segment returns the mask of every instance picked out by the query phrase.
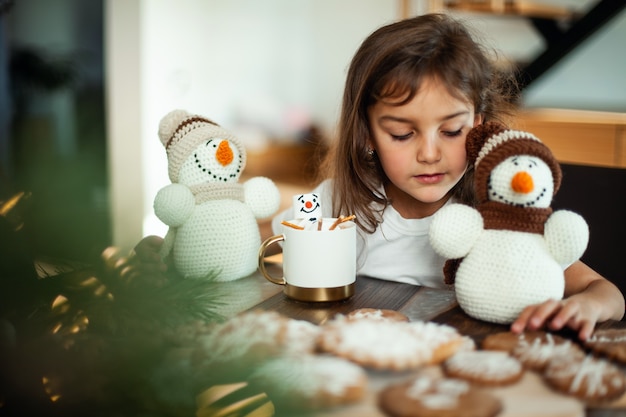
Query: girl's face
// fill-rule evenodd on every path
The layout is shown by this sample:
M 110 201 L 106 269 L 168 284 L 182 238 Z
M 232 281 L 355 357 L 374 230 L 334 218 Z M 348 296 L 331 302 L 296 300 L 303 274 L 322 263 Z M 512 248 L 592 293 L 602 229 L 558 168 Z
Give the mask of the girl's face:
M 481 117 L 475 114 L 473 105 L 452 96 L 441 82 L 434 78 L 426 78 L 415 96 L 410 102 L 403 105 L 394 104 L 402 100 L 391 100 L 379 101 L 368 109 L 372 141 L 369 145 L 375 150 L 390 183 L 386 185 L 386 193 L 394 208 L 405 218 L 421 218 L 431 215 L 444 205 L 449 198 L 451 189 L 459 182 L 466 170 L 467 164 L 465 146 L 466 136 L 469 130 L 482 121 Z

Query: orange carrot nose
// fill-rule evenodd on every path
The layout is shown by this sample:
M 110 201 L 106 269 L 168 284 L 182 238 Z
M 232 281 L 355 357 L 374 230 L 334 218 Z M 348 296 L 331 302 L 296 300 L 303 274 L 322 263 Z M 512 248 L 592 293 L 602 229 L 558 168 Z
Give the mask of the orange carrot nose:
M 515 174 L 511 181 L 511 185 L 512 189 L 516 192 L 525 194 L 529 193 L 534 190 L 534 185 L 532 176 L 524 171 L 522 171 Z
M 222 140 L 219 145 L 216 154 L 216 158 L 219 163 L 223 166 L 225 166 L 231 163 L 234 157 L 233 152 L 227 140 Z

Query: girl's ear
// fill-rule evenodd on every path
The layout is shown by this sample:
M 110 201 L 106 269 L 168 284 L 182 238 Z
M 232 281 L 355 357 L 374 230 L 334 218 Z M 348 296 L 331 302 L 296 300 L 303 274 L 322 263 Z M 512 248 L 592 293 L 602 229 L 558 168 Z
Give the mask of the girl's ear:
M 483 115 L 481 114 L 476 114 L 474 118 L 474 122 L 473 127 L 475 127 L 483 123 Z

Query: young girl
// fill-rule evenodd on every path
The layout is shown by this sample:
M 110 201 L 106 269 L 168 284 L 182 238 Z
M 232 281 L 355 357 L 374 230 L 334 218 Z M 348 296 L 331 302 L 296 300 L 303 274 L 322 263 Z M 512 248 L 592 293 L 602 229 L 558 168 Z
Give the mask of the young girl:
M 471 189 L 472 169 L 466 158 L 465 137 L 472 127 L 490 120 L 505 122 L 513 115 L 515 96 L 514 83 L 494 66 L 486 53 L 461 23 L 444 14 L 429 14 L 391 24 L 374 31 L 362 44 L 351 62 L 346 81 L 337 140 L 326 161 L 323 172 L 327 178 L 313 191 L 321 195 L 323 217 L 354 214 L 360 229 L 358 248 L 358 275 L 435 287 L 444 287 L 442 269 L 445 260 L 436 254 L 429 243 L 428 231 L 433 214 L 444 205 L 453 202 L 473 203 Z M 566 298 L 561 301 L 552 300 L 526 308 L 510 328 L 515 332 L 544 327 L 557 330 L 567 326 L 577 331 L 581 339 L 588 339 L 597 321 L 621 319 L 624 313 L 624 299 L 618 288 L 578 260 L 565 270 Z M 279 234 L 281 220 L 292 218 L 292 210 L 288 209 L 273 219 L 273 230 Z

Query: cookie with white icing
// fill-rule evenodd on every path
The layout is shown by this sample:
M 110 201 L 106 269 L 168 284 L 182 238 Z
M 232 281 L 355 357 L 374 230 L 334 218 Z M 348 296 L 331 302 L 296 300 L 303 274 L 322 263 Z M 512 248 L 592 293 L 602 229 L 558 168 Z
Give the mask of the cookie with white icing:
M 365 308 L 361 308 L 352 311 L 345 316 L 350 320 L 363 319 L 380 320 L 389 321 L 401 321 L 408 322 L 409 318 L 401 312 L 395 310 L 385 309 Z
M 214 364 L 256 363 L 279 354 L 285 343 L 287 332 L 287 318 L 276 312 L 264 311 L 253 311 L 239 314 L 213 327 L 211 332 L 199 338 L 194 360 L 198 363 L 207 365 Z
M 287 356 L 273 359 L 266 362 L 256 369 L 249 378 L 250 384 L 257 386 L 264 391 L 273 402 L 277 412 L 282 412 L 286 410 L 314 410 L 355 403 L 361 400 L 365 396 L 367 385 L 367 376 L 363 368 L 346 360 L 332 356 L 316 355 L 303 355 L 298 357 L 294 356 Z
M 581 347 L 569 340 L 547 333 L 538 337 L 530 338 L 520 337 L 517 344 L 510 353 L 517 358 L 526 368 L 540 372 L 544 370 L 547 365 L 553 358 L 560 357 L 566 357 L 574 359 L 581 359 L 586 355 Z
M 210 331 L 198 336 L 191 359 L 197 369 L 216 366 L 227 369 L 232 367 L 234 371 L 248 372 L 249 368 L 269 358 L 281 355 L 297 355 L 313 353 L 316 347 L 316 341 L 320 328 L 316 325 L 306 321 L 291 319 L 277 312 L 257 310 L 242 313 L 212 327 Z
M 428 322 L 406 322 L 371 320 L 351 320 L 340 318 L 332 321 L 323 326 L 318 339 L 318 350 L 348 359 L 360 365 L 374 369 L 403 371 L 416 368 L 423 365 L 440 363 L 452 355 L 463 345 L 464 340 L 454 327 Z
M 319 326 L 304 320 L 287 319 L 285 325 L 286 328 L 284 338 L 281 345 L 281 351 L 285 354 L 294 354 L 296 355 L 315 352 L 316 346 L 316 340 L 320 330 Z
M 604 329 L 600 330 L 596 330 L 589 339 L 584 342 L 585 346 L 595 353 L 602 355 L 622 363 L 626 363 L 626 329 Z
M 599 403 L 614 400 L 622 396 L 626 391 L 626 376 L 618 367 L 606 360 L 587 355 L 580 359 L 574 359 L 563 356 L 551 359 L 543 374 L 544 378 L 549 385 L 558 391 L 589 402 Z
M 500 350 L 508 352 L 512 352 L 515 347 L 522 342 L 531 342 L 537 338 L 544 339 L 546 338 L 547 332 L 538 330 L 536 331 L 526 331 L 519 334 L 507 331 L 495 333 L 489 335 L 484 338 L 481 344 L 481 349 L 492 350 Z M 553 340 L 556 342 L 562 342 L 567 339 L 557 335 L 552 335 Z
M 502 386 L 512 384 L 516 382 L 522 377 L 524 370 L 522 365 L 517 359 L 502 351 L 476 350 L 458 352 L 444 362 L 442 368 L 445 374 L 449 377 L 462 379 L 485 386 Z
M 378 394 L 378 406 L 385 415 L 392 417 L 491 417 L 497 415 L 502 409 L 502 402 L 491 394 L 474 387 L 466 381 L 457 379 L 436 377 L 423 373 L 414 379 L 401 383 L 388 386 Z

